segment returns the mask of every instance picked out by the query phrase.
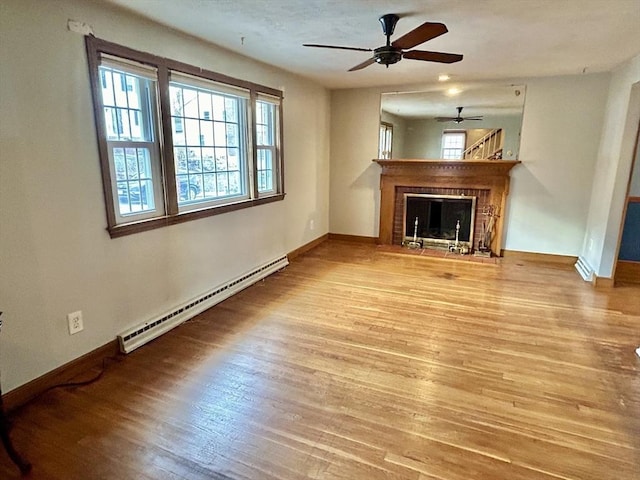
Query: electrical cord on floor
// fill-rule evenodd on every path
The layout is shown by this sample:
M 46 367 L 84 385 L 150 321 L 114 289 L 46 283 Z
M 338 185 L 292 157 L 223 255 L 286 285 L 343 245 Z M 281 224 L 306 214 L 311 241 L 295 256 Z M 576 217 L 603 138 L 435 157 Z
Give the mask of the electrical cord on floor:
M 102 377 L 106 370 L 108 361 L 119 362 L 121 361 L 119 357 L 115 356 L 111 356 L 109 357 L 105 357 L 102 362 L 99 373 L 93 377 L 87 380 L 74 382 L 68 382 L 52 385 L 41 392 L 36 396 L 38 397 L 54 389 L 61 388 L 86 386 L 96 382 Z

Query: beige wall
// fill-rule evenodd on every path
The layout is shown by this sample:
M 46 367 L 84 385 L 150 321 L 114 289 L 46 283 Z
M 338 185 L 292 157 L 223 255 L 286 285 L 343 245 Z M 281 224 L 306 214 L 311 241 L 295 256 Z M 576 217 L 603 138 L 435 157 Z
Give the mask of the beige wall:
M 380 113 L 380 94 L 378 89 L 361 89 L 359 90 L 334 90 L 331 94 L 331 126 L 330 227 L 331 233 L 367 236 L 377 236 L 379 209 L 379 166 L 371 161 L 377 157 Z
M 0 18 L 0 310 L 4 311 L 0 363 L 3 387 L 6 392 L 114 339 L 121 331 L 185 301 L 264 262 L 307 243 L 329 231 L 329 91 L 299 77 L 237 55 L 98 3 L 82 0 L 2 0 Z M 95 131 L 83 37 L 66 29 L 68 18 L 91 24 L 97 37 L 284 90 L 284 154 L 287 197 L 283 201 L 111 240 L 107 233 Z M 83 310 L 85 330 L 69 337 L 66 313 Z
M 586 75 L 545 78 L 518 79 L 518 83 L 527 85 L 519 158 L 523 163 L 514 168 L 507 213 L 504 248 L 531 252 L 567 255 L 578 255 L 583 241 L 594 170 L 610 78 L 609 74 Z M 381 88 L 332 91 L 331 130 L 331 200 L 330 231 L 337 233 L 378 237 L 379 188 L 379 166 L 370 164 L 377 147 L 377 118 Z M 393 91 L 417 91 L 419 86 L 393 87 Z M 408 138 L 404 150 L 410 148 Z

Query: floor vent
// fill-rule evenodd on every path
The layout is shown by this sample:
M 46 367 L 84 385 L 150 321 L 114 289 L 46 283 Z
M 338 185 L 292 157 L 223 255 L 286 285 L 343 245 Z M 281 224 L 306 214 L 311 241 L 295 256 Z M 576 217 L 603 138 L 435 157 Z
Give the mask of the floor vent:
M 273 273 L 285 267 L 290 263 L 286 255 L 259 267 L 239 277 L 217 287 L 179 306 L 172 310 L 129 329 L 117 336 L 123 353 L 128 353 L 154 339 L 205 310 L 228 298 L 239 291 L 251 285 Z

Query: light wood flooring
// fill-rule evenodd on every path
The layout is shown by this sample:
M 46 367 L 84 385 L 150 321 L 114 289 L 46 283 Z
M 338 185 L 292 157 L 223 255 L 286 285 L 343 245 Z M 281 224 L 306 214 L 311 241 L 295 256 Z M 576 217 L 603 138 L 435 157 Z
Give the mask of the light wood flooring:
M 102 379 L 86 387 L 52 390 L 16 412 L 12 435 L 18 448 L 34 464 L 32 479 L 202 479 L 487 480 L 627 480 L 640 478 L 640 360 L 633 351 L 640 343 L 640 286 L 601 290 L 584 283 L 572 266 L 509 260 L 497 265 L 436 259 L 386 252 L 373 245 L 329 241 L 293 261 L 291 265 L 107 367 Z M 0 452 L 0 478 L 20 478 L 4 453 Z

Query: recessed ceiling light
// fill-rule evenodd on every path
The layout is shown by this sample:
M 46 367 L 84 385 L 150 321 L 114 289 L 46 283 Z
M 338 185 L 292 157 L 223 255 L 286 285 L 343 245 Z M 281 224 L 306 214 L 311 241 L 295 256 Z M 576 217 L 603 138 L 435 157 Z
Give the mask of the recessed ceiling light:
M 461 93 L 461 89 L 460 89 L 456 87 L 451 87 L 453 88 L 450 88 L 446 91 L 447 95 L 452 96 L 453 96 L 457 95 Z
M 446 81 L 450 79 L 450 76 L 447 74 L 440 74 L 438 78 L 438 81 L 442 82 Z

